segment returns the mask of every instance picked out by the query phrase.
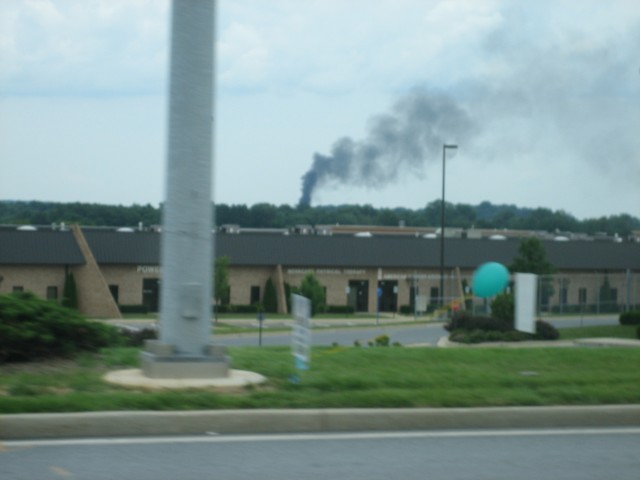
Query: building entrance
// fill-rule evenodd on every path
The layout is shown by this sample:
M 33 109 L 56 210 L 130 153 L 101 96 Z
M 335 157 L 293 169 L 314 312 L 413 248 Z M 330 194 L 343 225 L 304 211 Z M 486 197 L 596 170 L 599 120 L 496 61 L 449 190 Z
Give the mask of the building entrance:
M 158 312 L 159 308 L 159 302 L 160 280 L 156 278 L 148 278 L 143 280 L 143 291 L 142 302 L 146 307 L 148 312 Z
M 348 286 L 349 286 L 348 297 L 348 305 L 352 307 L 357 312 L 368 312 L 368 294 L 369 282 L 366 280 L 350 280 Z
M 380 311 L 385 312 L 397 312 L 397 302 L 398 282 L 396 281 L 383 280 L 378 282 L 378 288 L 380 292 L 379 303 L 380 301 L 379 307 Z

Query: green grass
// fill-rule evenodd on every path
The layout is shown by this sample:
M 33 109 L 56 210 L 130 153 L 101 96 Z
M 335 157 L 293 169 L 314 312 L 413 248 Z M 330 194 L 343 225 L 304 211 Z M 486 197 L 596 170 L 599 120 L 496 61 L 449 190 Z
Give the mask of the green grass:
M 637 339 L 636 332 L 637 326 L 629 325 L 609 325 L 607 326 L 595 326 L 585 327 L 567 328 L 559 329 L 561 340 L 566 340 L 586 338 L 596 338 L 607 337 L 614 338 Z
M 604 404 L 640 403 L 640 349 L 586 349 L 574 348 L 508 349 L 432 349 L 327 347 L 313 349 L 311 369 L 300 374 L 300 384 L 289 381 L 295 373 L 289 347 L 262 348 L 243 347 L 229 349 L 233 368 L 259 372 L 268 378 L 268 385 L 248 388 L 241 392 L 223 394 L 210 391 L 152 392 L 119 388 L 102 382 L 102 376 L 107 370 L 137 367 L 138 350 L 129 348 L 105 349 L 100 356 L 76 362 L 52 363 L 40 366 L 4 366 L 0 375 L 0 413 L 118 410 L 168 410 L 244 408 L 456 407 L 519 405 Z

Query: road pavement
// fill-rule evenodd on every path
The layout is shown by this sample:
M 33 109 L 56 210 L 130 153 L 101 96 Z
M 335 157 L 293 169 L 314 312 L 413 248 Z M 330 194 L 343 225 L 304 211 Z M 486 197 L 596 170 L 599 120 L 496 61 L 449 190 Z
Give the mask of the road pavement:
M 78 478 L 97 480 L 125 479 L 148 480 L 198 479 L 203 478 L 279 480 L 325 480 L 331 478 L 345 480 L 385 480 L 393 477 L 408 480 L 449 480 L 453 479 L 496 480 L 535 480 L 544 479 L 583 480 L 596 479 L 637 480 L 640 466 L 637 447 L 640 442 L 640 428 L 555 429 L 390 432 L 335 434 L 320 434 L 174 437 L 115 439 L 32 441 L 6 441 L 0 450 L 0 478 L 8 480 Z
M 365 346 L 376 337 L 380 335 L 389 335 L 391 343 L 397 342 L 403 345 L 436 346 L 440 338 L 448 335 L 443 322 L 428 323 L 420 322 L 410 323 L 413 317 L 387 317 L 380 320 L 379 325 L 375 325 L 375 319 L 364 321 L 355 321 L 351 319 L 323 320 L 313 320 L 313 332 L 311 338 L 314 346 L 328 346 L 335 344 L 346 346 L 352 346 L 356 341 Z M 282 346 L 291 344 L 291 332 L 270 332 L 268 328 L 264 328 L 261 340 L 258 332 L 233 335 L 214 335 L 215 343 L 227 346 L 239 346 L 258 345 L 261 341 L 263 346 Z M 618 318 L 611 316 L 573 316 L 571 317 L 549 317 L 544 319 L 558 328 L 604 325 L 613 325 L 618 323 Z M 285 320 L 272 320 L 271 325 L 275 328 L 288 327 L 292 322 Z M 247 320 L 236 324 L 257 327 L 258 321 Z M 266 324 L 270 323 L 267 319 Z

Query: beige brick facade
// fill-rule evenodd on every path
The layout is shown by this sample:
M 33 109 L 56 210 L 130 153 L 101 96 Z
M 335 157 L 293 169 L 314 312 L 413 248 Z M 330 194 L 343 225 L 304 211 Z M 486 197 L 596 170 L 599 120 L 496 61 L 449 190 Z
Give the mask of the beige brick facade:
M 158 279 L 161 277 L 160 268 L 157 266 L 108 265 L 101 268 L 105 280 L 108 285 L 118 287 L 118 301 L 119 305 L 141 305 L 143 302 L 143 285 L 144 279 Z
M 0 266 L 0 294 L 11 293 L 16 288 L 21 288 L 25 291 L 29 291 L 43 298 L 47 298 L 47 288 L 52 287 L 57 288 L 57 298 L 61 300 L 64 286 L 65 276 L 65 266 Z
M 505 254 L 505 249 L 515 252 L 516 243 L 497 243 L 486 240 L 452 240 L 452 250 L 457 251 L 447 263 L 442 292 L 436 255 L 428 262 L 421 256 L 430 243 L 416 245 L 416 239 L 406 238 L 408 256 L 402 256 L 405 243 L 396 238 L 381 238 L 370 248 L 376 239 L 344 241 L 347 237 L 319 240 L 317 236 L 233 235 L 220 235 L 217 246 L 232 260 L 229 269 L 230 303 L 238 306 L 263 301 L 266 282 L 270 278 L 274 283 L 281 313 L 285 311 L 284 285 L 299 286 L 306 274 L 313 273 L 325 288 L 327 304 L 331 306 L 353 305 L 358 311 L 376 312 L 378 307 L 378 289 L 382 290 L 381 309 L 388 312 L 399 311 L 403 306 L 418 305 L 417 311 L 432 309 L 441 302 L 462 301 L 472 283 L 473 270 L 470 266 L 484 261 L 483 254 L 507 264 L 511 254 Z M 78 290 L 79 310 L 90 317 L 116 317 L 120 315 L 118 306 L 145 305 L 153 311 L 159 307 L 161 268 L 150 262 L 159 262 L 159 235 L 148 232 L 122 234 L 116 232 L 87 230 L 87 238 L 75 225 L 72 230 L 77 249 L 72 248 L 69 231 L 16 233 L 5 230 L 7 246 L 0 250 L 0 258 L 9 263 L 0 265 L 0 293 L 8 293 L 20 288 L 42 297 L 61 300 L 67 271 L 74 273 Z M 606 311 L 608 307 L 629 307 L 640 304 L 640 273 L 637 262 L 638 250 L 636 244 L 585 242 L 547 243 L 549 250 L 565 268 L 546 281 L 548 298 L 540 298 L 540 304 L 549 310 L 563 312 Z M 376 261 L 386 265 L 395 262 L 403 267 L 376 267 Z M 41 243 L 24 242 L 33 239 L 42 234 Z M 475 304 L 485 308 L 483 299 L 474 299 Z M 462 267 L 451 269 L 451 263 L 459 261 Z M 605 278 L 610 290 L 603 296 Z M 269 265 L 273 261 L 290 262 L 280 265 Z M 475 260 L 476 250 L 485 251 Z M 255 266 L 243 265 L 249 258 Z M 413 264 L 430 266 L 420 269 Z M 316 258 L 320 266 L 310 263 Z M 115 305 L 111 292 L 118 298 Z M 85 238 L 91 241 L 92 252 Z

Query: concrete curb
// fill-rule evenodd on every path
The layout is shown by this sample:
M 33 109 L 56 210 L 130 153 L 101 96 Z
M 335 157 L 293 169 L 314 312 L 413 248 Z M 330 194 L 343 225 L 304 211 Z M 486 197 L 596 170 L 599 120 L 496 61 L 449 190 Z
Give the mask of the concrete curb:
M 47 438 L 71 438 L 117 436 L 174 435 L 276 433 L 420 430 L 585 427 L 623 427 L 640 426 L 640 405 L 609 405 L 604 406 L 503 407 L 438 409 L 434 408 L 402 409 L 308 409 L 240 410 L 165 412 L 134 411 L 46 414 L 21 414 L 0 416 L 0 440 Z

